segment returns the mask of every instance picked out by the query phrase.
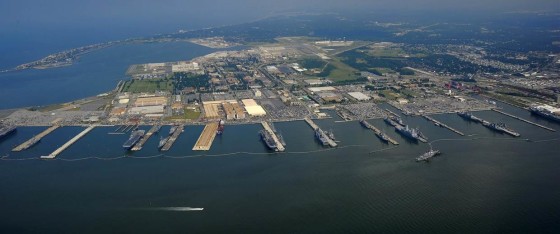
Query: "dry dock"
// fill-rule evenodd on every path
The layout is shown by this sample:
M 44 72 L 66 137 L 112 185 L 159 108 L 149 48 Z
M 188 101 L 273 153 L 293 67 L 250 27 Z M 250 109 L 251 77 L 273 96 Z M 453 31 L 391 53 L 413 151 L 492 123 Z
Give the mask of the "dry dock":
M 320 128 L 319 127 L 319 126 L 314 123 L 311 119 L 307 118 L 304 118 L 305 122 L 307 122 L 314 131 Z M 328 143 L 331 147 L 336 147 L 337 145 L 337 143 L 329 137 L 325 135 L 326 136 L 324 136 Z
M 551 131 L 556 132 L 556 130 L 530 121 L 514 115 L 507 113 L 497 109 L 491 109 L 494 111 L 499 113 L 510 117 L 516 119 L 533 125 Z
M 441 127 L 446 128 L 462 136 L 464 136 L 464 133 L 461 132 L 445 124 L 440 122 L 429 116 L 425 115 L 422 116 L 427 119 L 429 121 L 433 122 L 436 126 L 440 126 Z
M 279 139 L 275 132 L 272 129 L 268 123 L 263 121 L 261 123 L 264 129 L 270 133 L 274 141 L 275 141 L 277 150 L 283 152 L 281 151 L 285 151 L 285 148 L 281 141 Z
M 219 125 L 217 122 L 207 123 L 206 125 L 194 146 L 192 150 L 199 151 L 205 151 L 210 150 L 211 146 L 216 135 Z
M 143 146 L 151 136 L 161 128 L 161 126 L 159 125 L 154 125 L 142 138 L 138 143 L 134 145 L 134 147 L 130 150 L 134 151 L 138 151 L 141 150 Z
M 384 134 L 378 129 L 374 126 L 372 125 L 368 122 L 364 120 L 363 119 L 362 125 L 367 128 L 371 130 L 379 137 L 381 137 L 381 134 L 385 135 L 388 141 L 389 142 L 394 145 L 399 145 L 399 143 L 395 140 L 390 137 L 386 134 Z
M 60 127 L 59 125 L 55 125 L 53 126 L 52 126 L 40 133 L 23 143 L 13 149 L 12 150 L 12 151 L 17 152 L 28 149 L 29 148 L 37 143 L 44 137 L 55 130 Z
M 41 156 L 41 159 L 53 159 L 62 152 L 77 141 L 88 133 L 96 127 L 97 126 L 93 125 L 87 128 L 71 139 L 59 148 L 47 156 Z
M 183 125 L 179 125 L 172 134 L 169 138 L 165 144 L 161 149 L 161 151 L 168 151 L 172 146 L 179 136 L 183 131 L 184 127 Z

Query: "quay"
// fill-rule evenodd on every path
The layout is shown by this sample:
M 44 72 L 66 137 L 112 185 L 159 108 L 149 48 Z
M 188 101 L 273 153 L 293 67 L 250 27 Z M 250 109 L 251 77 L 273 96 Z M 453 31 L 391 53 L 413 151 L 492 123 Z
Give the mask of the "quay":
M 197 151 L 206 151 L 210 150 L 212 144 L 215 137 L 216 136 L 219 125 L 220 124 L 216 122 L 207 123 L 194 146 L 192 150 Z
M 399 145 L 399 143 L 395 140 L 390 137 L 386 134 L 383 133 L 378 129 L 374 126 L 368 122 L 364 120 L 361 122 L 363 125 L 363 126 L 373 131 L 378 137 L 383 139 L 382 137 L 384 136 L 387 140 L 389 142 L 394 145 Z
M 318 129 L 320 129 L 319 126 L 314 123 L 311 119 L 307 118 L 303 119 L 309 124 L 311 128 L 315 131 Z M 336 147 L 337 145 L 337 143 L 325 134 L 324 137 L 327 141 L 328 144 L 332 147 Z
M 161 151 L 168 151 L 172 146 L 179 136 L 183 131 L 184 127 L 184 125 L 179 125 L 172 134 L 169 138 L 165 144 L 161 149 Z
M 25 150 L 38 143 L 41 139 L 55 130 L 61 126 L 59 125 L 54 125 L 52 126 L 40 133 L 23 143 L 11 150 L 14 152 L 17 152 Z
M 533 125 L 550 131 L 556 132 L 556 130 L 542 125 L 536 123 L 522 118 L 508 113 L 502 111 L 497 109 L 491 109 L 496 112 L 510 117 Z
M 134 145 L 134 147 L 130 150 L 134 151 L 138 151 L 141 150 L 143 146 L 152 135 L 158 131 L 162 127 L 159 125 L 154 125 L 142 138 L 138 143 Z
M 96 127 L 95 125 L 92 125 L 87 128 L 71 139 L 59 148 L 47 156 L 41 156 L 41 159 L 53 159 L 62 152 L 88 133 Z
M 387 108 L 385 110 L 392 115 L 393 115 L 400 118 L 400 116 L 396 113 Z
M 265 131 L 269 132 L 276 144 L 276 146 L 277 150 L 281 152 L 286 150 L 285 149 L 285 148 L 281 141 L 279 139 L 275 132 L 274 132 L 270 126 L 267 122 L 264 121 L 260 123 L 262 124 L 262 125 L 265 130 Z
M 461 132 L 433 118 L 427 115 L 423 115 L 423 117 L 427 119 L 427 120 L 432 122 L 437 126 L 438 126 L 449 129 L 449 130 L 462 136 L 464 136 L 464 133 Z

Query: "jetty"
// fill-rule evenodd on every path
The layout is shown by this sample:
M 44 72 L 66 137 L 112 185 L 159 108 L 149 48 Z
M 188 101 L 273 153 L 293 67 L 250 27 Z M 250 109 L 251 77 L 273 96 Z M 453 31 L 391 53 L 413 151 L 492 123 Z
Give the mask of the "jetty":
M 87 128 L 71 139 L 63 145 L 50 154 L 46 156 L 41 156 L 41 159 L 53 159 L 69 147 L 96 127 L 97 126 L 93 125 Z
M 275 141 L 277 150 L 281 152 L 286 150 L 285 149 L 284 144 L 280 140 L 276 134 L 276 133 L 270 126 L 267 122 L 264 121 L 260 123 L 262 124 L 262 125 L 265 130 L 265 131 L 269 132 L 272 137 L 273 140 Z
M 30 139 L 26 141 L 18 146 L 12 149 L 13 152 L 17 152 L 25 150 L 36 144 L 44 137 L 54 131 L 60 127 L 60 125 L 53 125 L 42 132 L 34 136 Z
M 137 144 L 135 144 L 131 151 L 137 151 L 141 150 L 143 146 L 154 133 L 158 132 L 161 127 L 161 125 L 154 125 L 140 140 Z
M 423 115 L 423 117 L 427 119 L 427 120 L 432 122 L 437 126 L 442 127 L 448 129 L 453 132 L 458 134 L 462 136 L 466 135 L 460 131 L 453 128 L 431 117 L 427 115 Z
M 495 109 L 491 109 L 496 112 L 510 117 L 527 123 L 553 132 L 556 132 L 556 130 L 545 126 L 528 120 L 522 118 L 505 112 L 494 108 Z
M 381 131 L 377 128 L 365 120 L 362 120 L 361 123 L 364 127 L 369 129 L 373 131 L 376 135 L 378 137 L 382 139 L 384 138 L 389 142 L 394 145 L 399 145 L 399 143 L 395 140 L 390 137 L 386 134 Z
M 320 129 L 319 126 L 314 123 L 311 119 L 307 118 L 303 119 L 308 123 L 311 128 L 315 131 L 318 129 Z M 337 143 L 332 139 L 325 134 L 322 134 L 325 136 L 323 136 L 327 141 L 328 145 L 332 147 L 336 147 L 337 145 Z M 323 131 L 321 130 L 321 132 L 325 132 Z
M 179 125 L 171 135 L 168 139 L 164 146 L 161 149 L 161 151 L 168 151 L 172 146 L 179 136 L 183 131 L 184 127 L 184 125 Z
M 215 137 L 216 136 L 219 125 L 220 124 L 216 122 L 207 123 L 194 146 L 192 150 L 197 151 L 206 151 L 210 150 L 212 144 Z

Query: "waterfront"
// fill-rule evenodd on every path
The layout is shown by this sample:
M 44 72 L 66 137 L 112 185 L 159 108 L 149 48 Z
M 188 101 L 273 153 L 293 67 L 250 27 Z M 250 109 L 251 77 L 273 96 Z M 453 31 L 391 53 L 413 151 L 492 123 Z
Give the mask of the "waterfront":
M 213 52 L 217 50 L 187 42 L 168 42 L 164 43 L 148 43 L 124 44 L 95 51 L 82 56 L 71 66 L 39 70 L 33 69 L 4 73 L 0 73 L 0 100 L 11 100 L 0 103 L 0 109 L 53 104 L 70 101 L 100 94 L 113 90 L 119 80 L 128 80 L 125 74 L 129 64 L 153 62 L 162 62 L 182 60 L 187 60 Z
M 259 124 L 227 126 L 222 136 L 218 136 L 208 153 L 190 151 L 204 126 L 187 126 L 173 147 L 163 157 L 157 150 L 158 135 L 154 135 L 139 152 L 125 153 L 121 146 L 129 135 L 107 135 L 117 127 L 98 127 L 53 160 L 0 161 L 0 174 L 4 179 L 0 181 L 0 205 L 3 209 L 0 221 L 0 232 L 30 231 L 35 232 L 225 232 L 235 229 L 245 233 L 330 232 L 548 232 L 559 229 L 560 189 L 557 185 L 560 162 L 557 155 L 559 133 L 539 128 L 492 111 L 482 111 L 474 114 L 489 121 L 502 122 L 521 133 L 520 139 L 493 132 L 481 125 L 466 121 L 455 114 L 432 115 L 436 119 L 465 133 L 464 138 L 421 117 L 402 117 L 406 123 L 421 130 L 442 154 L 428 163 L 416 163 L 415 158 L 429 149 L 429 144 L 409 142 L 380 119 L 368 121 L 402 144 L 396 147 L 381 142 L 372 131 L 361 127 L 357 121 L 338 123 L 338 118 L 315 121 L 322 129 L 333 129 L 340 146 L 332 150 L 319 146 L 311 130 L 304 121 L 274 123 L 287 142 L 286 153 L 269 153 L 258 137 L 258 131 L 263 128 Z M 28 150 L 16 153 L 10 152 L 12 147 L 45 129 L 38 127 L 26 127 L 0 143 L 0 155 L 9 154 L 9 159 L 29 159 L 50 153 L 81 131 L 81 127 L 64 127 L 45 137 L 42 142 Z M 500 104 L 507 112 L 552 128 L 560 129 L 560 125 L 531 115 L 528 111 Z M 203 211 L 169 211 L 161 207 L 201 207 Z M 93 156 L 112 160 L 89 159 L 69 161 Z M 164 126 L 159 134 L 167 134 L 170 126 Z M 437 139 L 459 139 L 454 141 Z

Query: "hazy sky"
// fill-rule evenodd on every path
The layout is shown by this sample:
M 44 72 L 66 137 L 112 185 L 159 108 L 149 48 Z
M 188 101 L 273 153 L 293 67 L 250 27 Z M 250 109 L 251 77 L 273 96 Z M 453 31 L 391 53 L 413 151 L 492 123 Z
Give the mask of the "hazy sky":
M 392 10 L 397 14 L 406 11 L 454 12 L 477 11 L 494 11 L 501 12 L 517 10 L 553 10 L 560 11 L 560 1 L 556 0 L 432 0 L 166 0 L 162 1 L 132 0 L 1 0 L 0 4 L 0 25 L 3 29 L 17 27 L 21 29 L 43 27 L 90 27 L 94 28 L 117 27 L 162 27 L 166 31 L 171 28 L 198 28 L 202 26 L 212 26 L 230 23 L 237 23 L 255 19 L 279 12 L 292 11 L 349 11 L 356 10 L 364 12 L 369 12 L 373 15 L 378 11 Z

